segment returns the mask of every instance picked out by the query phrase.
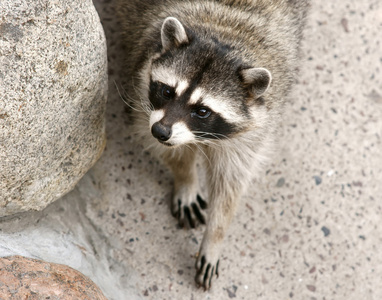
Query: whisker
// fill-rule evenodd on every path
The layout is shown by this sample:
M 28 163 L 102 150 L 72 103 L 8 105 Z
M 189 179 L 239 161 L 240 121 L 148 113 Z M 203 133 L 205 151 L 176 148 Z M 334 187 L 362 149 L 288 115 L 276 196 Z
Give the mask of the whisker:
M 143 107 L 140 109 L 133 105 L 129 103 L 126 99 L 127 98 L 132 102 L 134 103 L 135 102 L 133 98 L 132 99 L 124 89 L 124 94 L 121 94 L 120 90 L 115 80 L 114 79 L 114 83 L 118 93 L 121 99 L 124 103 L 126 105 L 133 110 L 137 112 L 143 112 L 147 114 L 148 114 L 148 111 Z M 121 88 L 123 89 L 122 86 Z
M 192 145 L 187 144 L 183 145 L 192 151 L 195 152 L 193 147 L 190 146 Z
M 192 142 L 192 144 L 196 146 L 198 150 L 202 153 L 210 165 L 211 165 L 211 162 L 208 156 L 203 149 L 199 144 L 198 142 Z
M 216 133 L 212 133 L 200 131 L 191 131 L 194 133 L 201 134 L 201 136 L 199 137 L 212 136 L 216 138 L 216 139 L 221 140 L 223 137 L 224 139 L 228 138 L 227 136 L 222 134 Z
M 150 111 L 154 110 L 152 103 L 149 101 L 145 101 L 145 99 L 141 97 L 141 94 L 134 81 L 135 79 L 133 76 L 131 80 L 132 81 L 131 83 L 136 95 L 139 95 L 140 100 L 141 104 L 144 108 L 149 109 L 148 112 L 152 112 Z

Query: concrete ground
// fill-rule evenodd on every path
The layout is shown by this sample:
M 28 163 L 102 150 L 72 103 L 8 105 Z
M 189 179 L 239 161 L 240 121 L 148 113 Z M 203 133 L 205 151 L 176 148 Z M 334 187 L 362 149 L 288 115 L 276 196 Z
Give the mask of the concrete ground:
M 115 257 L 131 266 L 134 275 L 130 274 L 138 293 L 145 299 L 358 299 L 382 299 L 382 253 L 380 249 L 382 241 L 382 153 L 382 6 L 380 0 L 313 1 L 303 44 L 303 55 L 299 77 L 286 110 L 280 149 L 273 162 L 252 186 L 243 199 L 225 241 L 221 262 L 220 278 L 214 282 L 212 290 L 206 293 L 195 288 L 194 281 L 194 256 L 198 250 L 204 228 L 189 231 L 179 229 L 169 210 L 169 201 L 172 185 L 172 177 L 168 170 L 143 150 L 130 134 L 129 115 L 115 88 L 121 84 L 122 50 L 119 43 L 117 24 L 112 0 L 94 0 L 106 32 L 109 47 L 110 91 L 107 115 L 108 146 L 101 159 L 88 175 L 92 177 L 93 183 L 102 193 L 102 197 L 93 203 L 94 213 L 93 221 L 118 245 L 114 252 Z
M 170 172 L 141 147 L 130 133 L 130 114 L 118 94 L 122 81 L 122 50 L 119 39 L 113 0 L 94 0 L 106 32 L 109 54 L 110 93 L 107 114 L 107 147 L 102 157 L 77 186 L 75 190 L 49 207 L 43 212 L 1 221 L 0 255 L 20 254 L 68 264 L 79 269 L 95 281 L 110 299 L 172 299 L 176 300 L 217 299 L 261 299 L 266 300 L 295 299 L 382 300 L 382 253 L 380 249 L 382 241 L 382 230 L 380 226 L 382 215 L 382 49 L 382 5 L 379 0 L 313 1 L 303 44 L 303 56 L 298 80 L 286 109 L 280 148 L 273 162 L 248 191 L 243 199 L 227 236 L 220 262 L 220 276 L 208 293 L 197 289 L 194 284 L 194 257 L 198 250 L 204 228 L 189 230 L 178 229 L 176 220 L 170 215 L 169 202 L 173 181 Z M 21 223 L 23 234 L 17 228 Z M 77 223 L 70 220 L 82 220 Z

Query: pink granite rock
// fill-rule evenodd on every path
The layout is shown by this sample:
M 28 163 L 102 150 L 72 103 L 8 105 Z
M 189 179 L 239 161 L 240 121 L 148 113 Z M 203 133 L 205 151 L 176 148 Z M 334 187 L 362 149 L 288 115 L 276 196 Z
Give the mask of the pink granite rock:
M 20 256 L 12 256 L 10 257 L 0 258 L 0 299 L 49 299 L 53 300 L 66 299 L 77 299 L 102 300 L 107 299 L 96 285 L 88 278 L 79 272 L 65 265 L 56 264 Z

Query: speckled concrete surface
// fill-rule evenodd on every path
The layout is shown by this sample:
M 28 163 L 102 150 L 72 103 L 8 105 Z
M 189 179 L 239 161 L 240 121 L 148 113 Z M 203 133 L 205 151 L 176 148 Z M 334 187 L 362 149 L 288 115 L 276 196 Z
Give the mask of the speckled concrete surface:
M 98 196 L 91 198 L 89 215 L 115 244 L 115 257 L 132 266 L 136 273 L 130 275 L 143 299 L 295 299 L 382 299 L 382 254 L 379 249 L 382 241 L 381 217 L 382 171 L 382 49 L 382 6 L 380 1 L 314 1 L 308 22 L 299 79 L 286 110 L 280 149 L 272 164 L 253 185 L 244 198 L 226 239 L 221 261 L 221 275 L 210 292 L 205 293 L 194 286 L 194 255 L 198 250 L 204 228 L 190 231 L 178 229 L 169 211 L 169 200 L 172 184 L 172 177 L 165 167 L 145 152 L 129 132 L 129 114 L 116 89 L 121 83 L 120 75 L 122 60 L 113 1 L 97 0 L 95 2 L 105 28 L 109 46 L 110 92 L 107 115 L 108 146 L 101 159 L 88 175 Z

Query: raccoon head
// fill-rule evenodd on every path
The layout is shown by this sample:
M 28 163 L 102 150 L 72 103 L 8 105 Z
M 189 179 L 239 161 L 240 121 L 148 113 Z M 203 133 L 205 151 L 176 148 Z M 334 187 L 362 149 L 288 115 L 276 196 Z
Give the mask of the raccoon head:
M 252 107 L 256 105 L 255 103 L 267 90 L 271 81 L 271 74 L 267 69 L 251 67 L 244 63 L 237 50 L 232 46 L 219 42 L 217 38 L 213 38 L 204 32 L 198 34 L 196 29 L 185 27 L 177 18 L 169 17 L 163 22 L 161 29 L 160 50 L 152 59 L 146 78 L 149 78 L 147 93 L 151 108 L 150 121 L 151 134 L 161 143 L 167 146 L 178 146 L 184 144 L 220 139 L 226 139 L 245 131 L 249 124 L 253 124 L 253 118 Z

